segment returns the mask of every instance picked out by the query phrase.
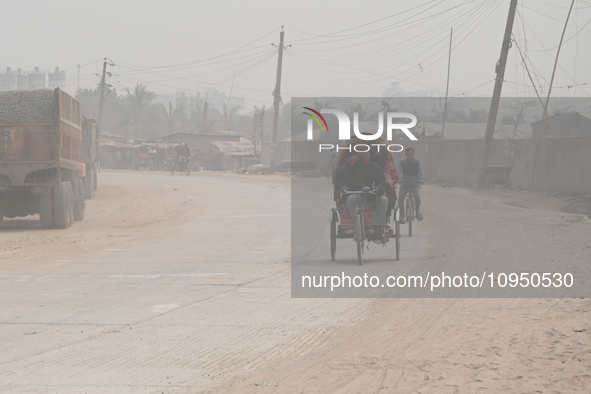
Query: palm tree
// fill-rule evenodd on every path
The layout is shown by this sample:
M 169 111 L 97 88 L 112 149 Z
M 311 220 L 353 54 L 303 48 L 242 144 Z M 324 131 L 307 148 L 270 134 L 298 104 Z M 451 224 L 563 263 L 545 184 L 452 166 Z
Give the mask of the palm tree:
M 146 85 L 142 84 L 137 84 L 132 92 L 128 89 L 126 89 L 127 97 L 125 97 L 125 101 L 128 107 L 134 134 L 134 136 L 144 136 L 147 131 L 151 107 L 152 109 L 152 104 L 156 97 L 155 93 L 148 90 Z
M 223 103 L 223 126 L 224 130 L 231 130 L 232 128 L 232 124 L 235 117 L 240 106 L 235 106 L 231 108 L 230 108 L 225 104 L 227 103 Z
M 314 109 L 318 110 L 319 111 L 322 109 L 326 109 L 330 108 L 330 103 L 327 101 L 323 103 L 318 101 L 314 101 Z

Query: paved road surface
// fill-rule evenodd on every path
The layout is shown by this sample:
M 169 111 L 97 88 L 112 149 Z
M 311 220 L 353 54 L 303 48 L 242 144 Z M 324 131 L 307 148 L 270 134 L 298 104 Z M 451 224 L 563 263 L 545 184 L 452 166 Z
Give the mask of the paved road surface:
M 37 217 L 2 221 L 0 230 L 0 393 L 147 393 L 274 392 L 297 393 L 354 392 L 501 392 L 584 392 L 591 384 L 589 301 L 577 299 L 296 299 L 290 298 L 290 178 L 278 176 L 246 176 L 200 173 L 187 177 L 162 173 L 105 171 L 95 198 L 88 202 L 86 219 L 67 230 L 40 230 Z M 496 253 L 503 258 L 527 258 L 542 241 L 555 243 L 542 251 L 564 261 L 591 258 L 588 246 L 590 228 L 574 216 L 544 209 L 522 209 L 518 203 L 546 209 L 548 203 L 528 200 L 530 195 L 508 192 L 473 194 L 465 190 L 424 187 L 426 220 L 418 227 L 412 244 L 407 240 L 407 265 L 412 266 L 439 253 L 468 261 Z M 499 231 L 506 223 L 493 220 L 485 229 L 474 224 L 474 218 L 491 212 L 490 205 L 505 207 L 514 219 L 509 236 Z M 501 247 L 518 236 L 522 246 L 508 251 Z M 472 210 L 455 216 L 445 208 L 467 206 Z M 319 240 L 318 253 L 328 254 L 328 237 Z M 322 178 L 311 182 L 330 191 L 330 182 Z M 441 232 L 444 223 L 451 223 L 455 234 Z M 553 220 L 558 227 L 547 227 Z

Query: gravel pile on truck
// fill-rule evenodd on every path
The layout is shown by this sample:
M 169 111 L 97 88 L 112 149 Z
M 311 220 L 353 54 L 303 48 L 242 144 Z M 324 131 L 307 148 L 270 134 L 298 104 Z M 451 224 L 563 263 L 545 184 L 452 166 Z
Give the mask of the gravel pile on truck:
M 54 91 L 49 89 L 42 90 L 22 91 L 12 91 L 0 92 L 0 123 L 22 123 L 26 122 L 39 123 L 55 121 L 55 105 L 54 101 L 55 95 Z
M 4 217 L 11 218 L 39 214 L 42 228 L 66 228 L 72 225 L 74 220 L 82 220 L 84 216 L 85 200 L 86 167 L 83 162 L 82 139 L 82 122 L 79 102 L 58 88 L 54 90 L 12 91 L 0 92 L 0 220 Z

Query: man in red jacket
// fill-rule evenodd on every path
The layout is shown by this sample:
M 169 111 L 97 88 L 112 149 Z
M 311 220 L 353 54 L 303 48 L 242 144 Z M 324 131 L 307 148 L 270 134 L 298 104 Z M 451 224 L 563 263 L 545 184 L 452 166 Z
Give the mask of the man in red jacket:
M 360 152 L 350 161 L 348 161 L 337 170 L 335 182 L 335 198 L 339 203 L 346 202 L 348 208 L 352 217 L 355 217 L 357 207 L 360 203 L 361 197 L 359 194 L 352 194 L 346 195 L 345 191 L 361 191 L 363 187 L 372 187 L 377 195 L 377 207 L 375 224 L 386 225 L 386 212 L 388 208 L 388 199 L 385 195 L 387 189 L 385 176 L 383 170 L 374 162 L 369 159 L 369 152 Z M 343 198 L 343 193 L 346 198 Z

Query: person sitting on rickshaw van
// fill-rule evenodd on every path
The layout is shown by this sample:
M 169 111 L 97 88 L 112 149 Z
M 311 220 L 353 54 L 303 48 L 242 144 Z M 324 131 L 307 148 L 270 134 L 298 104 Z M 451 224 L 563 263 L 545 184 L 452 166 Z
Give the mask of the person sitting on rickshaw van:
M 391 229 L 391 213 L 396 204 L 397 199 L 396 192 L 396 184 L 398 180 L 398 174 L 396 166 L 393 161 L 394 160 L 393 155 L 385 150 L 380 150 L 380 151 L 373 149 L 370 153 L 370 160 L 375 162 L 383 170 L 386 181 L 386 196 L 389 202 L 386 214 L 386 228 L 387 230 Z
M 181 171 L 185 170 L 182 167 L 182 157 L 189 159 L 191 156 L 191 151 L 187 144 L 183 143 L 184 144 L 178 145 L 174 148 L 175 154 L 175 160 L 179 162 L 181 163 L 178 167 Z
M 399 167 L 401 175 L 401 184 L 398 199 L 398 203 L 400 210 L 400 223 L 405 224 L 405 205 L 404 200 L 408 192 L 412 189 L 415 201 L 416 217 L 419 221 L 423 220 L 423 216 L 420 210 L 421 201 L 420 194 L 420 184 L 424 184 L 424 172 L 420 160 L 414 157 L 414 148 L 407 148 L 405 151 L 405 158 L 399 160 Z
M 343 194 L 347 191 L 362 191 L 362 187 L 367 187 L 374 188 L 377 198 L 377 206 L 375 224 L 386 225 L 386 212 L 388 208 L 388 198 L 384 195 L 387 189 L 385 176 L 383 170 L 374 162 L 370 160 L 368 152 L 359 152 L 353 157 L 338 168 L 335 175 L 335 200 L 340 204 L 345 202 L 353 218 L 355 217 L 356 209 L 362 198 L 360 194 L 350 194 L 344 198 Z M 368 200 L 371 200 L 371 196 Z

